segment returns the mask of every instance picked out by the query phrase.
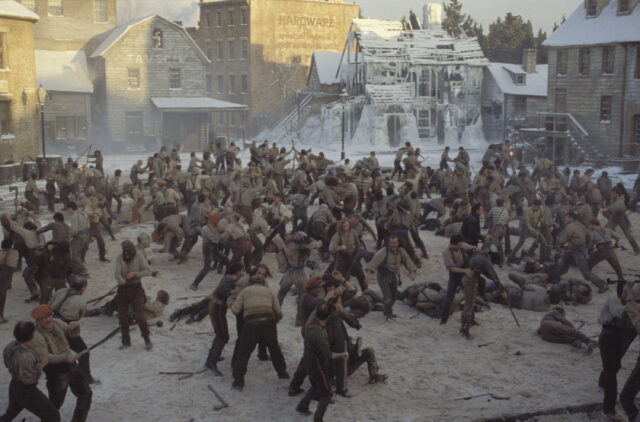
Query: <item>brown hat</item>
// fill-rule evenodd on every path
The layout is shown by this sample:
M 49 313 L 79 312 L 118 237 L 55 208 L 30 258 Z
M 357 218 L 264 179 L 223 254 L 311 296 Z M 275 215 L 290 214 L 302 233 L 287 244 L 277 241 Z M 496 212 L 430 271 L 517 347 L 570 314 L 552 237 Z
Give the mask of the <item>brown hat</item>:
M 305 290 L 313 290 L 315 289 L 323 286 L 323 282 L 322 278 L 317 276 L 312 276 L 314 277 L 309 278 L 306 283 L 305 286 Z
M 53 310 L 49 305 L 45 304 L 41 304 L 32 310 L 31 315 L 31 317 L 35 319 L 36 320 L 40 320 L 50 316 L 53 314 Z
M 209 223 L 215 225 L 217 225 L 220 221 L 222 217 L 219 214 L 215 213 L 213 214 L 211 214 L 208 218 Z

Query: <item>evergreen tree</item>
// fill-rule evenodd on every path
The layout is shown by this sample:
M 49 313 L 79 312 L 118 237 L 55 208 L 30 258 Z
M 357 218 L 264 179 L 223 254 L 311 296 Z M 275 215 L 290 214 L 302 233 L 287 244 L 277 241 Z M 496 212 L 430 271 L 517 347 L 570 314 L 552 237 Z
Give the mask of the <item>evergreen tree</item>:
M 443 1 L 443 10 L 444 14 L 442 22 L 442 27 L 446 32 L 452 36 L 457 37 L 461 34 L 460 28 L 465 20 L 465 16 L 462 12 L 462 4 L 460 0 L 450 0 L 449 5 Z

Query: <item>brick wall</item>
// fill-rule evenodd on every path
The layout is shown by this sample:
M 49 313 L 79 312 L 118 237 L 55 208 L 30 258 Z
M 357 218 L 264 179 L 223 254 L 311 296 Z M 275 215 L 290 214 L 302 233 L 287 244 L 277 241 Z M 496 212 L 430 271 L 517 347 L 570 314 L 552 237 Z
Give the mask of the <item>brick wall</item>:
M 6 49 L 5 59 L 7 63 L 4 70 L 0 70 L 0 84 L 4 86 L 0 95 L 0 101 L 8 102 L 9 118 L 9 133 L 15 136 L 14 148 L 6 148 L 7 142 L 0 150 L 0 164 L 9 161 L 20 161 L 24 155 L 34 156 L 38 154 L 38 136 L 37 127 L 38 120 L 35 94 L 36 88 L 33 22 L 4 18 L 0 18 L 0 30 L 5 38 L 4 45 Z M 23 91 L 26 96 L 26 105 L 23 104 Z

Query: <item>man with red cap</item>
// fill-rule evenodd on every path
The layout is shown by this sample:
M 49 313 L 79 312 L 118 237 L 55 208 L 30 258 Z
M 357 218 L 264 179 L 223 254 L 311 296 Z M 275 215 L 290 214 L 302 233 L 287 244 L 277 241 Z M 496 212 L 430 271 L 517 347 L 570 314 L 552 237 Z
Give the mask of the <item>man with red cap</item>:
M 67 324 L 61 320 L 53 318 L 53 310 L 49 305 L 43 304 L 33 309 L 31 315 L 36 321 L 36 330 L 32 342 L 32 347 L 41 362 L 47 380 L 46 384 L 50 400 L 58 410 L 64 402 L 68 387 L 77 399 L 72 422 L 83 422 L 87 420 L 92 398 L 92 391 L 83 373 L 77 364 L 78 356 L 71 351 L 67 338 L 77 336 L 80 328 L 78 321 Z

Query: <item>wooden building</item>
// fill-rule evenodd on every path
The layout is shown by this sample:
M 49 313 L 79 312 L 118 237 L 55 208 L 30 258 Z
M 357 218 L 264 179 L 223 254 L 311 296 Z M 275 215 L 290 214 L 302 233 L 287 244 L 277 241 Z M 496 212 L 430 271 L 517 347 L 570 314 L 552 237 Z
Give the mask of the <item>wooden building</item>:
M 26 156 L 34 157 L 39 153 L 38 140 L 38 113 L 36 97 L 36 75 L 34 45 L 34 25 L 39 19 L 37 14 L 18 3 L 12 0 L 2 0 L 0 4 L 0 165 L 9 162 L 19 162 Z
M 586 0 L 577 9 L 543 44 L 549 48 L 549 67 L 547 113 L 539 126 L 540 133 L 555 139 L 565 137 L 572 143 L 578 144 L 588 155 L 596 153 L 620 156 L 629 154 L 640 155 L 640 0 Z
M 112 30 L 106 38 L 90 56 L 90 65 L 95 76 L 94 125 L 99 127 L 102 138 L 96 141 L 112 150 L 155 150 L 161 145 L 171 147 L 180 143 L 188 150 L 200 150 L 216 135 L 211 127 L 212 112 L 239 115 L 240 122 L 248 107 L 230 103 L 221 103 L 205 96 L 206 88 L 205 72 L 210 62 L 183 27 L 158 15 L 152 15 L 135 19 Z
M 45 136 L 47 140 L 47 148 L 56 151 L 74 150 L 79 153 L 88 146 L 92 135 L 91 99 L 93 92 L 93 84 L 89 77 L 86 57 L 84 51 L 36 50 L 36 63 L 37 85 L 43 87 L 47 93 L 44 113 L 45 117 Z
M 523 52 L 523 65 L 500 63 L 488 63 L 484 70 L 481 99 L 483 128 L 486 140 L 499 142 L 512 137 L 522 127 L 537 125 L 538 119 L 538 113 L 546 111 L 548 67 L 547 65 L 537 65 L 537 51 L 533 49 L 528 49 Z

